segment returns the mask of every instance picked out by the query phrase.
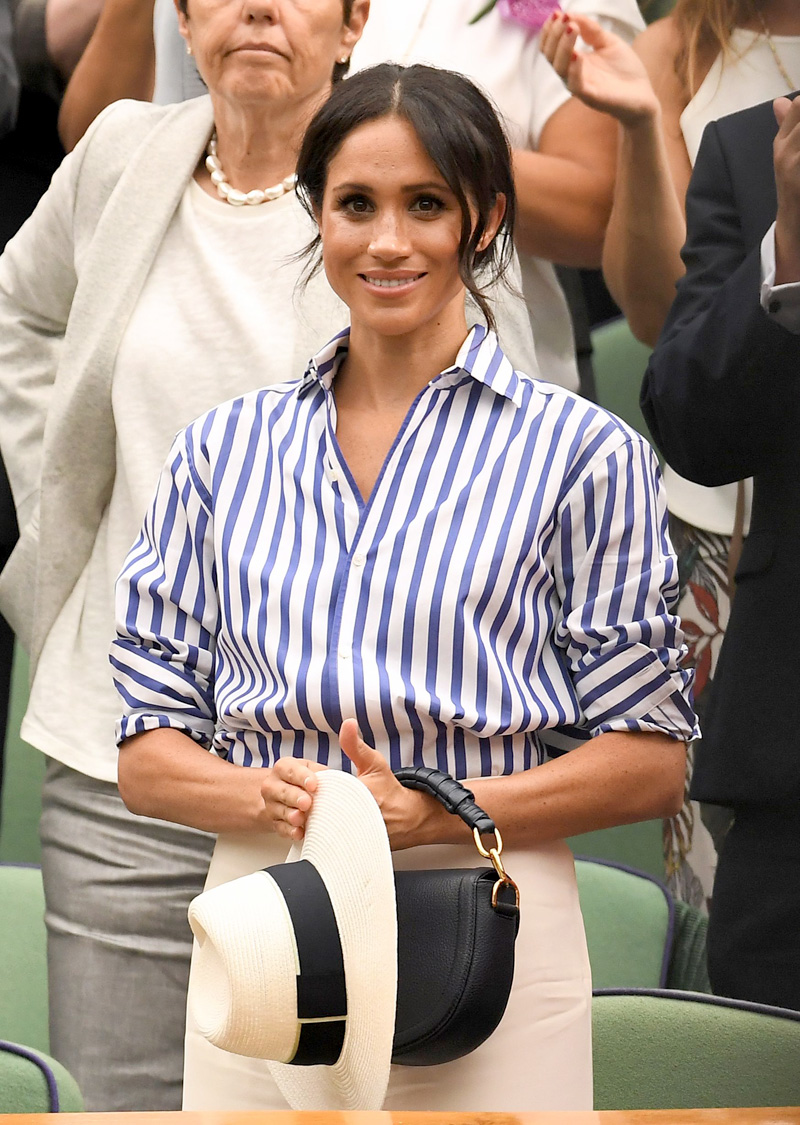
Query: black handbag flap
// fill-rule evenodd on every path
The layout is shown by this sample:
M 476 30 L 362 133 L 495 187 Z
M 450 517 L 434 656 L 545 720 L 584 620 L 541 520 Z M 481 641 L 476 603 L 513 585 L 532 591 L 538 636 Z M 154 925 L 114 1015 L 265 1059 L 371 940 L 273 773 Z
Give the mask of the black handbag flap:
M 398 990 L 393 1062 L 409 1065 L 431 1065 L 463 1056 L 484 1041 L 497 1026 L 505 1009 L 513 980 L 514 944 L 519 923 L 519 910 L 507 905 L 499 911 L 491 907 L 491 895 L 498 876 L 489 868 L 447 870 L 399 871 L 395 873 L 398 919 Z

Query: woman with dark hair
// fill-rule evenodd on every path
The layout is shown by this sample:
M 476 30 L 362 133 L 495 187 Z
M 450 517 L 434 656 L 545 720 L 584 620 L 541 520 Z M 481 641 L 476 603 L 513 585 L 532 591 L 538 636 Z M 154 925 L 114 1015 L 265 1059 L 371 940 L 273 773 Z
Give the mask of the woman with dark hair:
M 15 498 L 22 539 L 0 578 L 0 606 L 31 656 L 32 688 L 22 736 L 49 758 L 41 825 L 48 928 L 52 1050 L 77 1077 L 89 1110 L 177 1109 L 180 1104 L 184 1001 L 191 946 L 185 909 L 206 875 L 211 843 L 208 837 L 171 825 L 158 826 L 158 837 L 125 809 L 117 791 L 114 728 L 118 706 L 106 657 L 113 628 L 113 583 L 143 517 L 173 435 L 192 418 L 227 397 L 294 376 L 314 350 L 344 324 L 346 312 L 322 275 L 296 295 L 300 252 L 314 229 L 294 193 L 294 170 L 304 128 L 343 71 L 367 16 L 369 0 L 191 0 L 181 13 L 182 32 L 208 86 L 209 95 L 172 108 L 123 101 L 107 108 L 59 170 L 38 209 L 0 259 L 0 442 Z M 523 299 L 506 290 L 499 293 L 500 335 L 522 365 L 535 360 Z
M 514 370 L 491 331 L 467 323 L 464 297 L 504 270 L 513 233 L 514 189 L 508 144 L 488 100 L 462 76 L 429 68 L 381 65 L 341 84 L 311 122 L 297 165 L 301 198 L 318 224 L 322 260 L 330 285 L 350 310 L 350 325 L 316 355 L 299 381 L 249 394 L 208 412 L 178 436 L 117 588 L 118 634 L 111 658 L 124 710 L 119 730 L 121 791 L 130 809 L 218 833 L 208 887 L 283 860 L 288 840 L 301 839 L 320 768 L 353 770 L 377 798 L 399 867 L 475 865 L 467 833 L 429 797 L 400 787 L 391 771 L 402 765 L 431 765 L 465 779 L 500 828 L 523 905 L 515 981 L 508 1007 L 496 1032 L 470 1056 L 432 1068 L 394 1067 L 385 1108 L 454 1110 L 589 1109 L 592 1103 L 589 969 L 571 856 L 563 836 L 674 811 L 681 797 L 685 740 L 695 731 L 679 621 L 668 611 L 677 587 L 656 463 L 645 441 L 611 416 L 567 391 Z M 185 1108 L 286 1108 L 264 1062 L 221 1051 L 202 1038 L 189 1017 Z

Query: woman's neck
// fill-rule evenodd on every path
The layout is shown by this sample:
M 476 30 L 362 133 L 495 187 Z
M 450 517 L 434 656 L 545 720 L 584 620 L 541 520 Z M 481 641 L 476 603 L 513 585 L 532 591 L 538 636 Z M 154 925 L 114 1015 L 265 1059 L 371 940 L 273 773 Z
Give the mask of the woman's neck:
M 351 326 L 348 356 L 336 378 L 335 391 L 338 409 L 354 406 L 361 410 L 405 414 L 421 390 L 438 374 L 453 364 L 468 332 L 466 319 L 462 309 L 461 315 L 452 315 L 408 335 L 383 335 L 355 322 Z
M 776 35 L 800 35 L 800 11 L 795 0 L 764 0 L 758 8 L 771 34 Z M 762 30 L 761 20 L 756 15 L 744 25 L 751 30 L 758 31 Z
M 257 103 L 243 105 L 212 96 L 217 143 L 217 153 L 228 183 L 242 191 L 268 187 L 279 182 L 294 172 L 304 132 L 316 106 L 293 105 L 280 112 L 274 107 Z M 215 193 L 202 161 L 196 176 L 201 185 Z

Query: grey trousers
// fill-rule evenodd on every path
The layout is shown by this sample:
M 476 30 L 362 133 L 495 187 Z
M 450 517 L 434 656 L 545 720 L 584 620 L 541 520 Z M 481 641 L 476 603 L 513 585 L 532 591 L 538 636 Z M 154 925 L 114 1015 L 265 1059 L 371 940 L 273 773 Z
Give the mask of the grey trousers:
M 184 827 L 135 816 L 125 808 L 115 785 L 89 778 L 51 760 L 44 783 L 41 834 L 48 942 L 51 1053 L 71 1071 L 80 1086 L 88 1111 L 179 1110 L 181 1105 L 185 1009 L 191 946 L 187 914 L 189 901 L 202 890 L 215 838 Z

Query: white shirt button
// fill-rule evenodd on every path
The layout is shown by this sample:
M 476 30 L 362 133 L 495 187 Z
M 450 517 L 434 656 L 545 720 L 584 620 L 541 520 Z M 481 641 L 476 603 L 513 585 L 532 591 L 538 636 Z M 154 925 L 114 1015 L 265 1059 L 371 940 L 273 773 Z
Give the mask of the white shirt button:
M 358 553 L 353 556 L 352 562 L 354 566 L 358 568 L 363 567 L 366 561 L 366 557 L 363 553 Z
M 342 647 L 338 651 L 339 660 L 345 661 L 349 659 L 350 655 L 349 651 Z

